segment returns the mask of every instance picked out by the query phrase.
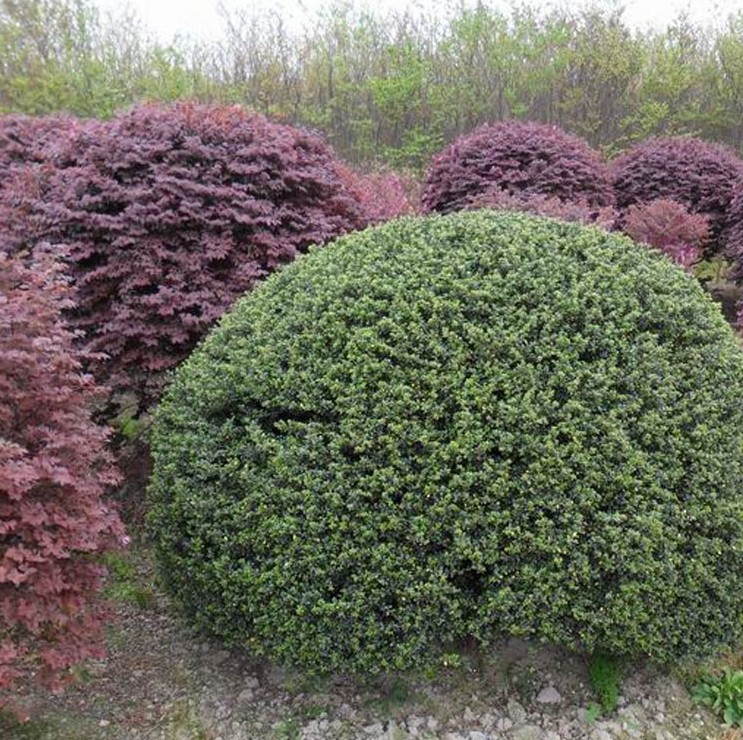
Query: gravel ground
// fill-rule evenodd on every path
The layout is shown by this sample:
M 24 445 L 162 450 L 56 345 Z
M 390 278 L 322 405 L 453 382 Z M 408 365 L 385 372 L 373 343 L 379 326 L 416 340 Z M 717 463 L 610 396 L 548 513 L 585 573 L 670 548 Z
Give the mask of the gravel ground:
M 692 702 L 686 689 L 670 676 L 644 665 L 626 667 L 619 710 L 610 717 L 592 719 L 586 708 L 594 701 L 589 689 L 585 661 L 567 652 L 510 639 L 487 650 L 465 653 L 461 666 L 443 670 L 432 678 L 402 676 L 366 683 L 340 679 L 319 680 L 278 669 L 238 651 L 231 652 L 192 633 L 164 597 L 153 587 L 149 561 L 144 557 L 137 563 L 137 586 L 117 605 L 118 621 L 108 629 L 109 658 L 85 667 L 77 684 L 60 696 L 49 696 L 28 688 L 20 697 L 35 718 L 23 727 L 0 719 L 0 737 L 22 740 L 149 739 L 243 740 L 264 738 L 280 740 L 440 738 L 444 740 L 546 740 L 635 738 L 665 740 L 680 738 L 718 738 L 743 740 L 743 733 L 723 728 L 712 715 Z

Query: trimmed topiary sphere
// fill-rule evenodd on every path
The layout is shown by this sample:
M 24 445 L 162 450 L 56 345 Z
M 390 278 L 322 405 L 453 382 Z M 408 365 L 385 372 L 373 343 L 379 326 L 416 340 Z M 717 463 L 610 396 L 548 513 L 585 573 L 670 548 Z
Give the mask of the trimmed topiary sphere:
M 584 140 L 568 134 L 555 126 L 523 121 L 508 121 L 483 126 L 455 141 L 434 159 L 426 174 L 422 196 L 423 211 L 446 213 L 466 208 L 491 190 L 502 190 L 513 195 L 520 194 L 540 195 L 583 203 L 588 206 L 611 205 L 613 195 L 607 171 L 599 156 Z
M 660 199 L 673 200 L 683 205 L 691 212 L 706 216 L 709 220 L 713 239 L 720 240 L 727 223 L 729 209 L 736 181 L 743 175 L 743 162 L 728 147 L 691 137 L 650 138 L 617 158 L 611 165 L 617 208 L 624 209 L 634 204 L 648 202 Z
M 708 654 L 742 636 L 743 604 L 743 354 L 719 310 L 696 282 L 663 255 L 601 230 L 519 214 L 476 211 L 442 217 L 401 219 L 336 241 L 284 268 L 241 300 L 178 371 L 162 403 L 155 425 L 151 523 L 164 579 L 197 623 L 215 634 L 281 661 L 321 670 L 381 671 L 431 664 L 458 639 L 470 635 L 483 642 L 503 633 L 530 636 L 585 650 L 652 657 L 663 661 Z

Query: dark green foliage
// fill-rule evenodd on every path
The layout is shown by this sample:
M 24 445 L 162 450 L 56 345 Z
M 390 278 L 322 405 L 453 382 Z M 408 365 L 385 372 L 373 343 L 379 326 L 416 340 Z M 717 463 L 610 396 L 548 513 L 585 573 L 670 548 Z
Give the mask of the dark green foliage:
M 697 283 L 665 257 L 623 237 L 573 224 L 487 210 L 425 219 L 407 218 L 342 238 L 280 270 L 240 301 L 177 372 L 155 421 L 151 524 L 163 578 L 197 624 L 216 634 L 277 659 L 320 670 L 379 671 L 431 665 L 452 641 L 470 635 L 483 642 L 505 631 L 596 652 L 669 660 L 707 654 L 740 638 L 743 609 L 743 459 L 743 354 L 716 306 Z
M 599 652 L 591 656 L 589 667 L 589 677 L 591 686 L 603 711 L 609 713 L 614 711 L 617 707 L 621 684 L 622 669 L 617 659 L 603 652 Z

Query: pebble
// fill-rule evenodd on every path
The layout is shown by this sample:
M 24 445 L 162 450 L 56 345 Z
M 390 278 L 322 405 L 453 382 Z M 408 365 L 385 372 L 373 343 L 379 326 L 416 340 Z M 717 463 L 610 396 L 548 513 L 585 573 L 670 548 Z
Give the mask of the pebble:
M 254 694 L 253 690 L 249 688 L 244 688 L 240 693 L 237 698 L 237 702 L 241 704 L 245 704 L 249 703 L 253 700 Z
M 509 699 L 507 705 L 507 709 L 509 716 L 513 723 L 518 724 L 526 720 L 527 714 L 523 706 L 517 701 L 513 699 Z
M 543 740 L 544 736 L 544 731 L 541 727 L 534 725 L 525 725 L 513 731 L 511 737 L 515 740 Z
M 544 704 L 557 704 L 562 702 L 562 697 L 554 687 L 550 686 L 545 686 L 539 693 L 536 698 L 537 702 Z

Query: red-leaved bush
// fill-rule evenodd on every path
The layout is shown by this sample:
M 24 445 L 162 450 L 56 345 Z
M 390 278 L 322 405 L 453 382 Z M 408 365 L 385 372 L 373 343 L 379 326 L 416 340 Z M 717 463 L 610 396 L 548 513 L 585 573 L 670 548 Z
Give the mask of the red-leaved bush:
M 422 197 L 423 211 L 445 213 L 465 208 L 476 198 L 493 189 L 500 189 L 512 194 L 522 193 L 543 195 L 567 201 L 581 201 L 593 206 L 611 205 L 612 193 L 607 171 L 598 154 L 583 140 L 568 134 L 557 127 L 533 122 L 507 121 L 482 126 L 467 135 L 460 137 L 434 158 L 425 176 Z
M 34 239 L 32 212 L 38 201 L 52 163 L 57 163 L 67 150 L 70 142 L 82 124 L 72 117 L 35 117 L 19 115 L 0 115 L 0 224 L 3 234 L 3 248 L 6 253 L 14 253 L 29 245 Z
M 489 208 L 496 210 L 523 212 L 541 216 L 550 217 L 569 222 L 577 222 L 589 225 L 594 225 L 609 231 L 614 230 L 617 214 L 611 206 L 593 206 L 585 202 L 577 201 L 564 201 L 558 198 L 535 193 L 510 193 L 496 188 L 476 197 L 468 204 L 467 209 Z
M 623 211 L 634 204 L 664 199 L 676 201 L 693 213 L 698 213 L 708 217 L 712 240 L 719 242 L 723 239 L 735 183 L 743 173 L 743 163 L 732 151 L 721 145 L 690 137 L 665 137 L 646 140 L 615 159 L 611 166 L 617 206 Z
M 675 262 L 689 270 L 700 258 L 705 245 L 710 237 L 710 227 L 709 220 L 705 215 L 691 213 L 680 203 L 666 199 L 659 199 L 650 202 L 631 205 L 624 214 L 622 230 L 635 241 L 642 242 L 659 249 L 669 255 Z
M 106 571 L 94 556 L 116 545 L 123 532 L 117 513 L 101 498 L 118 477 L 106 447 L 108 431 L 91 421 L 91 403 L 99 392 L 90 376 L 83 374 L 71 332 L 64 326 L 59 312 L 69 305 L 69 286 L 59 278 L 54 262 L 48 256 L 27 264 L 0 251 L 0 689 L 7 689 L 16 679 L 34 673 L 53 689 L 65 681 L 70 666 L 103 653 L 102 621 L 106 611 L 95 597 Z
M 332 151 L 316 136 L 304 130 L 278 124 L 239 108 L 182 103 L 170 106 L 148 105 L 133 109 L 110 121 L 84 127 L 67 154 L 67 164 L 55 172 L 39 210 L 45 241 L 63 245 L 78 294 L 72 324 L 85 332 L 87 351 L 108 356 L 93 366 L 97 377 L 115 388 L 132 390 L 148 399 L 158 393 L 164 371 L 178 363 L 239 295 L 265 275 L 313 244 L 321 244 L 364 223 L 361 210 L 338 176 Z
M 378 224 L 401 216 L 414 214 L 416 209 L 413 203 L 414 198 L 415 184 L 412 179 L 389 170 L 379 170 L 362 174 L 343 162 L 339 162 L 336 169 L 347 191 L 359 204 L 362 210 L 364 226 L 369 226 Z
M 50 116 L 43 117 L 9 114 L 0 116 L 0 188 L 3 187 L 6 171 L 13 166 L 33 163 L 42 164 L 63 155 L 70 139 L 81 124 L 75 119 L 70 117 Z
M 728 228 L 726 234 L 725 256 L 732 261 L 732 276 L 739 282 L 743 277 L 743 175 L 740 180 L 736 181 L 731 200 L 728 217 Z M 738 322 L 743 326 L 743 321 Z

